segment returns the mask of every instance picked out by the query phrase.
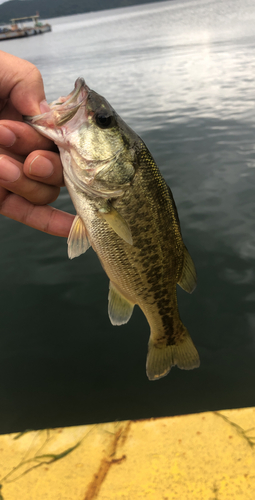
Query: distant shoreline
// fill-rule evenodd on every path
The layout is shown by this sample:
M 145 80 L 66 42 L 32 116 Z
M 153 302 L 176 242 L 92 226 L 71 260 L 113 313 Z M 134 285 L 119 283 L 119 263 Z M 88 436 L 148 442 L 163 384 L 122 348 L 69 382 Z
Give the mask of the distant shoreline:
M 97 0 L 96 5 L 94 0 L 76 0 L 75 5 L 74 5 L 68 0 L 47 0 L 10 0 L 0 5 L 0 24 L 9 24 L 11 18 L 30 16 L 38 12 L 39 12 L 41 19 L 48 19 L 86 13 L 125 7 L 170 1 L 172 0 Z

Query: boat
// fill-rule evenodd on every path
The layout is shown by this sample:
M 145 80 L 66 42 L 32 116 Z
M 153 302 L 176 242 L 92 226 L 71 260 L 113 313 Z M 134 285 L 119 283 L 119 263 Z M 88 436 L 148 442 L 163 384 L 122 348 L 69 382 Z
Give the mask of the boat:
M 19 38 L 36 35 L 51 31 L 51 25 L 47 23 L 43 24 L 39 19 L 39 14 L 18 18 L 14 18 L 10 20 L 11 25 L 0 26 L 0 40 L 6 40 L 10 39 Z M 24 21 L 33 21 L 33 26 L 23 26 Z

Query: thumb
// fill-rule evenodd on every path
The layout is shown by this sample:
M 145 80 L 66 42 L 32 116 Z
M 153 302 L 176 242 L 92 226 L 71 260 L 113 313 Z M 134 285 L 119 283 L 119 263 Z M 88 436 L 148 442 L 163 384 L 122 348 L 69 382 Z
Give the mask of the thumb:
M 23 115 L 35 115 L 41 113 L 39 105 L 41 101 L 45 99 L 44 87 L 42 77 L 40 71 L 32 63 L 1 51 L 0 52 L 0 99 L 5 99 L 10 98 L 11 101 L 16 110 Z

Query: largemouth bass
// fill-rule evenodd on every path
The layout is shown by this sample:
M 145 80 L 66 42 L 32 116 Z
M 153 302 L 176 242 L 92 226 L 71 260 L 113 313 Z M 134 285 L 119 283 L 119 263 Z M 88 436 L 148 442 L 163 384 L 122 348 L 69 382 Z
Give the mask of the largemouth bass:
M 150 326 L 150 334 L 146 367 L 148 379 L 153 380 L 166 376 L 174 364 L 183 369 L 192 369 L 199 366 L 199 356 L 188 332 L 179 317 L 176 290 L 177 283 L 190 294 L 196 286 L 196 271 L 192 260 L 182 240 L 180 225 L 174 199 L 151 155 L 143 141 L 118 115 L 106 100 L 87 86 L 83 79 L 78 78 L 74 89 L 67 97 L 61 97 L 50 104 L 50 110 L 41 115 L 26 118 L 27 122 L 42 134 L 55 142 L 59 149 L 64 171 L 64 179 L 77 213 L 68 237 L 68 255 L 71 259 L 80 255 L 92 246 L 110 280 L 108 302 L 109 317 L 113 325 L 122 325 L 130 319 L 135 303 L 139 306 L 145 315 Z

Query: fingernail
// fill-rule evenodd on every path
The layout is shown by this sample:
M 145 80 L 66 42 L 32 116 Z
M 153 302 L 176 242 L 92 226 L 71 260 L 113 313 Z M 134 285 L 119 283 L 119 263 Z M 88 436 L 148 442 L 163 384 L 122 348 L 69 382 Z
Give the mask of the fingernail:
M 9 160 L 6 156 L 0 156 L 0 179 L 6 181 L 10 182 L 14 182 L 17 181 L 21 174 L 21 172 L 17 165 L 16 165 Z
M 44 178 L 46 178 L 52 175 L 54 169 L 53 165 L 50 160 L 49 160 L 43 156 L 39 155 L 32 160 L 32 161 L 29 166 L 29 174 L 33 176 Z
M 3 146 L 7 147 L 11 147 L 14 143 L 16 141 L 16 137 L 14 133 L 9 129 L 6 127 L 2 125 L 0 125 L 0 144 Z
M 40 110 L 42 114 L 47 112 L 50 111 L 50 107 L 47 102 L 46 99 L 42 101 L 41 100 L 40 106 Z

